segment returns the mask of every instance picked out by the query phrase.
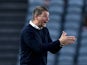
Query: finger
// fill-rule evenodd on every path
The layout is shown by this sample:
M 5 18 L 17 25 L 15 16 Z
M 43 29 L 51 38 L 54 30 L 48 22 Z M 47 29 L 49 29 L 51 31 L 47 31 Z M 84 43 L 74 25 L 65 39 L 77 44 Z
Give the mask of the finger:
M 67 33 L 63 31 L 62 36 L 66 36 L 67 34 Z
M 73 41 L 69 41 L 70 44 L 75 43 L 75 41 L 71 40 Z
M 74 38 L 75 40 L 75 36 L 67 36 L 67 38 L 71 38 L 69 39 Z
M 76 38 L 68 38 L 69 41 L 76 41 Z

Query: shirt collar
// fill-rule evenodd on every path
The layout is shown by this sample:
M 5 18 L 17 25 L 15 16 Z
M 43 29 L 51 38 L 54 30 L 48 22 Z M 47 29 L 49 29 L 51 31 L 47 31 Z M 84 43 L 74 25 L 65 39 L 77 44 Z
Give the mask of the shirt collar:
M 29 24 L 36 29 L 41 30 L 43 28 L 40 28 L 36 25 L 30 20 Z

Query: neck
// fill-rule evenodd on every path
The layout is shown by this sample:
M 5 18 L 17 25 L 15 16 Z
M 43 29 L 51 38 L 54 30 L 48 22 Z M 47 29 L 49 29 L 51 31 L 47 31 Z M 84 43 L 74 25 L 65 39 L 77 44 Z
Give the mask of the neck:
M 36 20 L 32 20 L 33 24 L 34 24 L 41 28 L 41 26 L 40 26 L 38 21 Z

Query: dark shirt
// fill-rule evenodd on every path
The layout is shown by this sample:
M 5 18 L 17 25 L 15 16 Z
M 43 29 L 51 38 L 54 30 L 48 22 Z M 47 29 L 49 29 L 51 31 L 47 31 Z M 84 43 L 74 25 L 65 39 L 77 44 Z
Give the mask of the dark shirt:
M 20 39 L 21 43 L 20 48 L 21 46 L 20 55 L 20 65 L 47 65 L 47 52 L 50 51 L 51 53 L 55 53 L 59 51 L 61 49 L 59 40 L 57 40 L 53 42 L 52 41 L 50 37 L 48 29 L 45 27 L 44 28 L 40 30 L 36 29 L 29 24 L 30 25 L 28 25 L 22 30 L 21 35 L 21 41 Z

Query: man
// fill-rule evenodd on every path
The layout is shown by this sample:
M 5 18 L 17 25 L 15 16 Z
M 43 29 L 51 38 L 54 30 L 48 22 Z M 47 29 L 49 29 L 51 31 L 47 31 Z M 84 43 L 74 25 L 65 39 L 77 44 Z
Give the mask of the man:
M 65 36 L 67 35 L 64 31 L 62 34 L 60 38 L 53 42 L 50 37 L 48 29 L 46 27 L 46 23 L 48 22 L 49 18 L 49 13 L 47 9 L 45 7 L 41 6 L 38 6 L 34 9 L 33 14 L 33 18 L 29 23 L 23 30 L 21 34 L 21 48 L 20 61 L 20 65 L 47 65 L 47 52 L 49 51 L 54 54 L 55 53 L 59 51 L 62 47 L 69 44 L 74 43 L 75 39 L 75 37 L 73 36 Z

